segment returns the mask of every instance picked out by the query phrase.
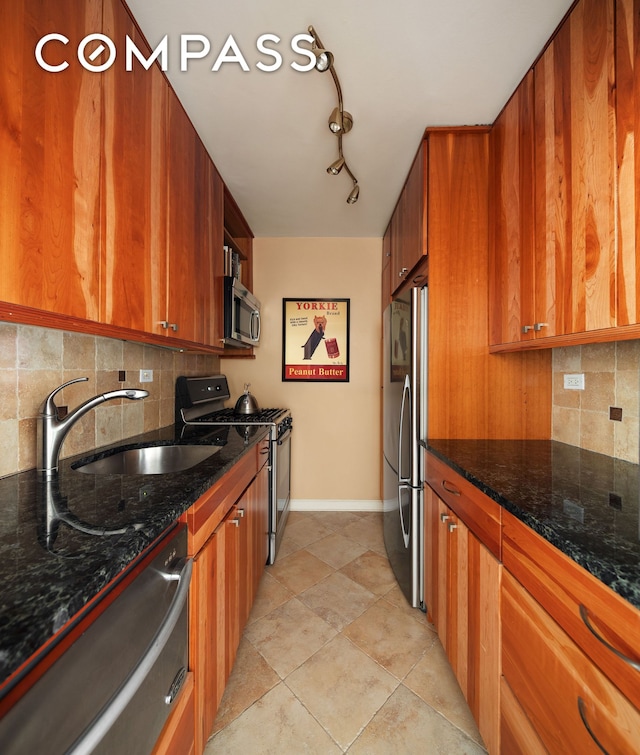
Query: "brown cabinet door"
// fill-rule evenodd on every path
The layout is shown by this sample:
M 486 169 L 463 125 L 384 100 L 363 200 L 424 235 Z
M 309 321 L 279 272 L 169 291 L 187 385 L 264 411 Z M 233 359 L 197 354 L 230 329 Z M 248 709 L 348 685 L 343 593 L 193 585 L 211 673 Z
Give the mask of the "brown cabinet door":
M 208 189 L 206 202 L 207 222 L 208 227 L 207 234 L 208 249 L 205 256 L 210 259 L 211 281 L 204 284 L 204 296 L 209 298 L 205 308 L 204 341 L 207 345 L 221 347 L 224 336 L 223 302 L 224 292 L 223 288 L 224 284 L 224 183 L 214 164 L 209 160 L 207 183 Z
M 581 332 L 616 326 L 615 276 L 615 184 L 616 180 L 614 54 L 614 0 L 580 0 L 534 67 L 535 110 L 535 213 L 536 235 L 536 322 L 541 324 L 540 337 Z
M 617 173 L 618 187 L 618 231 L 617 235 L 618 251 L 616 263 L 617 301 L 617 325 L 622 326 L 640 322 L 640 203 L 640 162 L 637 157 L 638 147 L 635 143 L 635 134 L 640 132 L 640 0 L 616 0 L 616 120 L 618 169 Z
M 533 74 L 530 70 L 494 124 L 490 135 L 491 193 L 493 197 L 490 250 L 489 297 L 489 336 L 491 345 L 507 343 L 533 338 L 535 277 L 534 272 L 534 223 Z
M 166 316 L 168 335 L 193 342 L 202 342 L 202 324 L 198 307 L 200 294 L 198 281 L 209 276 L 212 271 L 197 269 L 203 255 L 199 233 L 202 229 L 201 218 L 196 218 L 206 191 L 206 179 L 202 172 L 202 159 L 199 140 L 186 113 L 176 96 L 170 91 L 168 101 L 168 152 L 169 156 L 168 165 L 168 304 Z
M 159 323 L 166 319 L 167 307 L 166 215 L 167 111 L 168 85 L 159 67 L 155 64 L 147 71 L 134 58 L 133 71 L 125 71 L 125 57 L 121 54 L 113 66 L 103 73 L 104 159 L 102 187 L 104 211 L 102 234 L 101 320 L 106 323 L 155 334 L 164 333 Z M 150 51 L 120 0 L 104 0 L 104 33 L 112 39 L 120 50 L 124 49 L 126 34 L 147 57 Z
M 0 6 L 0 27 L 3 32 L 2 54 L 3 63 L 0 69 L 0 182 L 2 273 L 0 277 L 0 300 L 89 320 L 99 320 L 99 263 L 101 108 L 102 76 L 82 68 L 73 52 L 83 37 L 102 28 L 102 1 L 94 0 L 79 4 L 73 0 L 45 3 L 34 0 L 17 0 Z M 39 66 L 33 51 L 41 37 L 52 32 L 65 33 L 70 43 L 51 42 L 44 47 L 43 58 L 50 64 L 57 65 L 68 60 L 67 69 L 50 73 Z
M 382 254 L 382 260 L 381 311 L 384 312 L 391 299 L 391 235 L 391 221 L 385 232 L 383 239 Z
M 194 692 L 195 706 L 195 734 L 196 752 L 201 753 L 211 732 L 226 683 L 225 640 L 225 606 L 224 533 L 222 526 L 212 535 L 194 559 L 190 605 L 190 667 L 194 672 L 195 688 Z
M 429 486 L 425 486 L 425 598 L 429 618 L 433 622 L 459 684 L 489 751 L 497 753 L 499 740 L 499 718 L 498 714 L 500 669 L 499 591 L 500 587 L 500 564 L 493 555 Z
M 412 165 L 392 217 L 390 229 L 391 259 L 391 288 L 395 291 L 407 278 L 409 273 L 427 253 L 427 200 L 426 185 L 428 144 L 427 140 L 423 140 Z
M 599 670 L 562 629 L 505 568 L 502 586 L 502 605 L 503 671 L 505 678 L 538 735 L 550 753 L 578 752 L 583 753 L 636 753 L 640 735 L 640 713 Z

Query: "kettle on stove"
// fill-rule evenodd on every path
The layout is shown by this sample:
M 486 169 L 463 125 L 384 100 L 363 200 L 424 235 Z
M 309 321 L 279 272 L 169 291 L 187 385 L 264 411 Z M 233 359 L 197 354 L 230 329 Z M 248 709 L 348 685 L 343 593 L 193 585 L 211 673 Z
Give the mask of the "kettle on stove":
M 240 396 L 235 405 L 234 410 L 235 413 L 249 415 L 259 413 L 260 408 L 256 399 L 249 391 L 249 384 L 247 383 L 244 388 L 244 393 Z

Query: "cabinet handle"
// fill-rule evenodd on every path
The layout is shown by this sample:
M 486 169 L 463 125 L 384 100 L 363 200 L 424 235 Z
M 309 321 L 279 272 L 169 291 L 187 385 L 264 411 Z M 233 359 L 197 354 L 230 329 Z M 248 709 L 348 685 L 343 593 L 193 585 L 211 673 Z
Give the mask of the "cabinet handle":
M 442 480 L 441 484 L 444 489 L 449 493 L 456 496 L 460 496 L 461 494 L 459 490 L 452 484 L 446 480 Z
M 171 323 L 169 327 L 170 327 L 172 331 L 177 332 L 178 330 L 178 324 L 176 323 Z
M 452 522 L 448 524 L 448 528 L 450 533 L 457 529 L 458 525 Z
M 532 329 L 535 333 L 541 331 L 543 327 L 548 327 L 548 323 L 539 322 L 532 325 L 526 325 L 522 326 L 522 332 L 526 334 Z
M 240 522 L 239 518 L 235 518 L 231 520 L 230 519 L 230 523 L 234 525 L 235 527 L 239 527 L 240 526 Z
M 238 514 L 239 518 L 243 518 L 245 515 L 245 510 L 243 509 L 238 509 Z
M 167 329 L 169 328 L 169 324 L 168 321 L 164 320 L 165 321 L 161 321 L 158 323 L 163 329 Z
M 581 618 L 588 629 L 592 633 L 594 637 L 619 658 L 637 671 L 640 671 L 640 664 L 622 653 L 603 638 L 594 628 L 589 619 L 586 607 L 580 603 L 579 610 Z
M 587 720 L 586 715 L 586 706 L 582 698 L 579 696 L 577 700 L 579 713 L 583 724 L 588 733 L 594 742 L 604 755 L 609 755 L 608 751 L 604 748 L 595 735 L 592 730 Z
M 401 279 L 408 271 L 408 268 L 404 267 L 403 267 L 398 274 L 398 275 Z
M 440 516 L 441 522 L 443 523 L 447 521 L 450 517 L 447 515 L 443 513 L 441 513 Z

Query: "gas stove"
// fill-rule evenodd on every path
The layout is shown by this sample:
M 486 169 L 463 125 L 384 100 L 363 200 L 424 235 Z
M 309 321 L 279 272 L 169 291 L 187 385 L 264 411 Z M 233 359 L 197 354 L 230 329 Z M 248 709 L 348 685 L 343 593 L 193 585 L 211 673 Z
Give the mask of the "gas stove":
M 177 377 L 176 384 L 175 423 L 183 438 L 186 433 L 209 429 L 214 432 L 218 429 L 233 427 L 248 442 L 259 427 L 269 427 L 270 448 L 268 465 L 269 473 L 269 554 L 267 563 L 274 563 L 277 550 L 281 540 L 289 510 L 290 496 L 290 476 L 292 417 L 289 409 L 275 408 L 265 408 L 251 414 L 238 413 L 223 404 L 231 397 L 225 375 L 217 375 L 205 377 Z

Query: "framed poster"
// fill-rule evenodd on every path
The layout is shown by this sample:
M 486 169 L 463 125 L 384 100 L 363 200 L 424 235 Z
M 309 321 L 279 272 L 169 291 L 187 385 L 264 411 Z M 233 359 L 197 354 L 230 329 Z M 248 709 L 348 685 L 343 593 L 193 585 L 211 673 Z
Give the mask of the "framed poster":
M 293 299 L 283 299 L 283 358 L 282 381 L 321 382 L 349 382 L 349 299 Z

